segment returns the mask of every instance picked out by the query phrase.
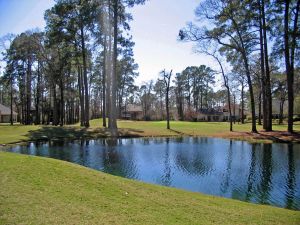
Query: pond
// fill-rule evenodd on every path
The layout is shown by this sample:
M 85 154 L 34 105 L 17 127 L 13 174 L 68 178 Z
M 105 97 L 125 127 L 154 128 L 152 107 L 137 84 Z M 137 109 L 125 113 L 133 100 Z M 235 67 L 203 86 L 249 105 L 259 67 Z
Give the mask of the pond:
M 8 151 L 25 154 L 49 157 L 75 163 L 111 174 L 132 179 L 140 180 L 145 182 L 174 187 L 182 189 L 251 202 L 272 205 L 292 209 L 300 210 L 300 144 L 251 144 L 241 141 L 236 141 L 214 138 L 154 138 L 114 139 L 104 139 L 84 141 L 74 141 L 68 142 L 58 141 L 30 143 L 8 148 Z

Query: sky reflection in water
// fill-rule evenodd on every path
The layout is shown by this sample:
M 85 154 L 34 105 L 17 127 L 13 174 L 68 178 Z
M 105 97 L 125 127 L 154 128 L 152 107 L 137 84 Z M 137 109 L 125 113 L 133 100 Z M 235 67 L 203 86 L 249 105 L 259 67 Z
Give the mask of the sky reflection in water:
M 300 144 L 250 144 L 246 142 L 225 140 L 214 138 L 151 138 L 141 139 L 104 139 L 85 141 L 34 143 L 10 148 L 9 151 L 26 154 L 49 157 L 64 160 L 75 163 L 111 174 L 137 180 L 199 192 L 257 203 L 268 204 L 293 209 L 300 209 Z

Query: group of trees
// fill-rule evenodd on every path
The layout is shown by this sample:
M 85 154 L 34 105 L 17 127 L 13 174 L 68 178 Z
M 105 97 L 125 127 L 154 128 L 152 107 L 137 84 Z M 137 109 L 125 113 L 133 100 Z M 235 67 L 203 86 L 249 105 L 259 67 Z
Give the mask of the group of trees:
M 104 119 L 103 126 L 107 126 L 105 117 L 108 117 L 108 128 L 115 131 L 117 127 L 116 120 L 123 104 L 125 99 L 129 98 L 136 88 L 134 84 L 134 79 L 137 75 L 138 67 L 133 58 L 133 49 L 134 44 L 130 35 L 128 22 L 132 19 L 125 9 L 144 2 L 143 0 L 108 0 L 104 1 L 86 0 L 57 0 L 55 5 L 45 12 L 46 27 L 44 31 L 28 31 L 16 36 L 8 35 L 2 38 L 2 48 L 6 66 L 4 74 L 1 78 L 1 90 L 2 100 L 10 105 L 15 105 L 22 124 L 49 124 L 58 125 L 71 124 L 80 121 L 82 126 L 89 127 L 90 118 L 99 116 L 101 111 Z
M 219 62 L 221 71 L 224 72 L 221 63 L 224 57 L 230 63 L 233 71 L 238 72 L 240 76 L 245 76 L 249 92 L 250 106 L 252 118 L 252 132 L 257 132 L 256 125 L 256 108 L 254 84 L 257 81 L 260 85 L 260 89 L 263 107 L 263 126 L 268 131 L 272 130 L 272 91 L 271 79 L 274 78 L 276 73 L 280 72 L 280 68 L 284 68 L 286 76 L 286 87 L 288 99 L 288 131 L 293 132 L 294 98 L 294 85 L 295 67 L 299 62 L 295 56 L 299 56 L 299 0 L 276 1 L 270 0 L 243 1 L 233 0 L 224 1 L 210 0 L 203 0 L 196 10 L 196 15 L 201 23 L 200 25 L 189 23 L 186 28 L 180 30 L 179 35 L 181 40 L 196 42 L 199 52 L 209 55 Z M 223 73 L 224 83 L 226 87 L 228 84 L 228 76 Z M 256 74 L 257 64 L 260 68 L 260 72 Z M 227 88 L 229 97 L 231 91 Z M 258 75 L 258 79 L 254 76 Z
M 134 103 L 139 103 L 140 101 L 143 111 L 144 120 L 167 120 L 167 127 L 169 127 L 168 119 L 173 119 L 184 121 L 184 120 L 193 121 L 197 119 L 197 113 L 203 110 L 216 108 L 220 108 L 226 105 L 226 94 L 223 89 L 215 90 L 216 78 L 217 72 L 205 65 L 200 65 L 199 67 L 193 66 L 186 67 L 182 72 L 173 75 L 173 71 L 162 70 L 159 77 L 155 82 L 152 80 L 142 85 L 136 92 L 136 99 Z
M 138 104 L 142 106 L 144 119 L 166 119 L 168 129 L 170 119 L 191 120 L 199 110 L 214 108 L 221 105 L 228 105 L 230 116 L 230 130 L 234 130 L 232 124 L 235 112 L 231 107 L 239 103 L 242 113 L 241 118 L 243 123 L 245 107 L 250 109 L 252 122 L 252 131 L 257 132 L 256 123 L 262 124 L 267 131 L 272 131 L 272 101 L 277 98 L 280 104 L 279 123 L 283 121 L 284 103 L 288 101 L 288 131 L 293 132 L 294 100 L 298 93 L 299 75 L 299 14 L 300 0 L 279 1 L 267 0 L 244 1 L 232 0 L 225 1 L 211 0 L 202 0 L 195 12 L 200 24 L 189 23 L 179 33 L 179 40 L 196 42 L 196 52 L 210 56 L 216 63 L 217 67 L 213 69 L 205 65 L 187 67 L 182 72 L 172 75 L 173 71 L 162 70 L 157 82 L 151 81 L 138 87 L 133 81 L 138 75 L 138 65 L 134 62 L 133 50 L 134 44 L 129 33 L 131 16 L 126 9 L 137 4 L 143 4 L 146 0 L 57 0 L 55 5 L 45 12 L 46 28 L 42 31 L 28 31 L 16 36 L 9 34 L 2 38 L 0 43 L 6 67 L 0 79 L 0 102 L 16 109 L 23 124 L 45 124 L 62 125 L 80 122 L 81 126 L 89 127 L 89 119 L 103 117 L 103 125 L 115 132 L 117 127 L 116 119 L 122 116 L 122 112 L 127 104 Z M 215 89 L 216 77 L 222 77 L 223 88 L 217 91 Z

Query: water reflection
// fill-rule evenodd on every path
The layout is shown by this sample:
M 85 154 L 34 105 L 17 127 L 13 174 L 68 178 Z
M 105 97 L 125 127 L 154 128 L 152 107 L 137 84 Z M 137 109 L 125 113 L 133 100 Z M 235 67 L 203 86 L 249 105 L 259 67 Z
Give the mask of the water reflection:
M 290 143 L 288 146 L 288 167 L 286 179 L 287 186 L 286 191 L 286 208 L 295 208 L 294 205 L 294 200 L 296 184 L 295 169 L 294 160 L 294 156 L 293 147 Z
M 171 186 L 172 182 L 171 174 L 171 170 L 170 155 L 170 150 L 169 139 L 166 139 L 166 149 L 164 159 L 164 169 L 162 178 L 161 183 L 162 184 L 166 186 Z
M 252 144 L 251 154 L 250 165 L 249 172 L 247 180 L 247 187 L 246 196 L 245 200 L 248 201 L 252 198 L 254 182 L 255 182 L 255 178 L 256 160 L 256 154 L 257 144 Z
M 172 186 L 193 191 L 258 203 L 275 205 L 292 209 L 300 209 L 300 144 L 250 144 L 246 142 L 207 138 L 156 138 L 134 139 L 111 139 L 69 141 L 71 142 L 59 141 L 29 143 L 25 145 L 13 147 L 7 150 L 14 152 L 54 158 L 68 161 L 115 175 L 168 186 Z
M 270 194 L 270 190 L 272 187 L 272 182 L 271 178 L 272 172 L 272 145 L 270 144 L 264 144 L 262 149 L 263 151 L 262 162 L 261 181 L 259 189 L 260 198 L 259 196 L 260 202 L 260 203 L 264 204 L 268 204 L 269 202 Z

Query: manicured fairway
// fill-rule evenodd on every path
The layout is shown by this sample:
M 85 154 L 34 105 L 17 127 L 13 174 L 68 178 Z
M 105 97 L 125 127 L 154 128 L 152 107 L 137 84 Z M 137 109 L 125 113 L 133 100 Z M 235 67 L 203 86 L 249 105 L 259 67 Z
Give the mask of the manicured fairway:
M 280 224 L 284 225 L 300 223 L 300 212 L 267 206 L 251 204 L 234 200 L 210 196 L 159 186 L 152 185 L 117 177 L 58 160 L 0 152 L 0 224 L 105 224 L 228 224 L 268 224 L 273 225 Z
M 193 122 L 171 121 L 171 130 L 166 130 L 166 121 L 153 121 L 149 122 L 141 121 L 132 121 L 120 120 L 118 122 L 119 132 L 119 136 L 124 137 L 141 137 L 164 136 L 183 136 L 187 135 L 198 136 L 204 136 L 230 138 L 240 139 L 252 141 L 258 141 L 262 139 L 269 140 L 273 140 L 272 137 L 276 136 L 275 133 L 259 135 L 253 135 L 250 133 L 251 127 L 251 123 L 243 124 L 234 124 L 234 132 L 229 132 L 229 124 L 225 122 Z M 87 138 L 97 138 L 111 136 L 108 130 L 102 127 L 102 120 L 99 119 L 91 121 L 91 127 L 87 129 L 83 128 L 80 128 L 79 124 L 61 127 L 47 126 L 36 126 L 32 125 L 28 126 L 20 125 L 11 126 L 6 124 L 0 124 L 0 144 L 7 144 L 30 140 L 31 140 L 66 138 L 70 139 Z M 273 128 L 276 131 L 284 131 L 287 129 L 286 125 L 274 125 Z M 299 123 L 295 125 L 295 131 L 300 132 L 300 125 Z M 297 136 L 291 138 L 300 141 L 300 136 L 298 133 Z M 258 130 L 262 130 L 262 126 L 258 126 Z M 280 137 L 281 137 L 281 134 L 276 134 Z

